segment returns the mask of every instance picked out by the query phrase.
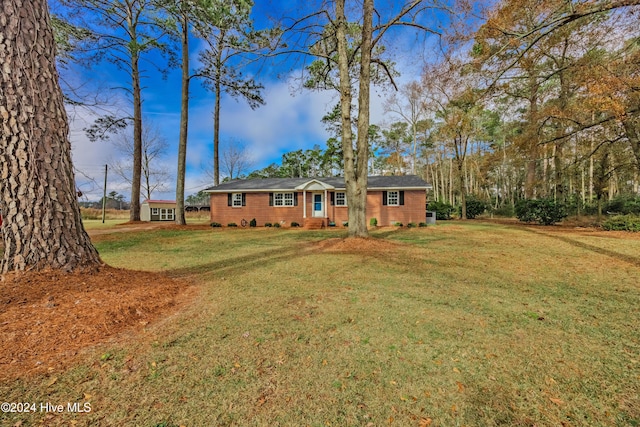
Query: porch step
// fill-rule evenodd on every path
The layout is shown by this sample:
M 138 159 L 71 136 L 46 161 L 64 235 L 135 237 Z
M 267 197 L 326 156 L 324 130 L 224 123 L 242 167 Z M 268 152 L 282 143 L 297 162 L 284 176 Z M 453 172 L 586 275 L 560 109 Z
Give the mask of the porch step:
M 326 226 L 324 218 L 307 218 L 304 222 L 304 229 L 311 230 L 315 230 L 322 229 Z

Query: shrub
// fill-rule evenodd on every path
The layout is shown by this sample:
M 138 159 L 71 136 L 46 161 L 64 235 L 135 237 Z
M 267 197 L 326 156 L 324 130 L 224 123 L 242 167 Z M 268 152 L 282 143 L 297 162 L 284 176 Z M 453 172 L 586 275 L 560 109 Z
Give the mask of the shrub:
M 427 227 L 427 223 L 423 222 L 420 222 L 418 225 L 418 227 Z
M 273 223 L 273 227 L 275 228 L 279 228 L 281 227 L 280 223 L 276 222 L 277 223 Z
M 376 218 L 375 217 L 370 219 L 370 226 L 373 227 L 377 227 L 377 223 L 378 223 Z
M 255 218 L 253 218 L 250 222 L 250 224 L 249 222 L 250 227 L 255 227 L 257 226 L 257 222 Z
M 219 223 L 217 222 L 213 222 L 209 225 L 212 227 L 217 228 L 223 226 Z
M 403 227 L 403 223 L 401 222 L 395 222 L 394 225 L 398 227 Z
M 437 201 L 433 201 L 428 203 L 427 208 L 428 211 L 436 211 L 436 220 L 451 220 L 451 214 L 453 211 L 453 206 L 449 204 L 442 202 Z
M 510 203 L 504 205 L 492 210 L 492 213 L 497 216 L 506 217 L 513 217 L 515 214 L 514 206 Z
M 623 231 L 640 232 L 640 216 L 634 215 L 617 215 L 611 217 L 604 221 L 602 225 L 603 230 L 612 231 L 618 230 Z
M 264 226 L 267 227 L 272 227 L 272 223 L 268 222 L 266 222 Z
M 416 227 L 416 223 L 412 222 L 411 222 L 407 224 L 407 228 L 412 228 Z
M 611 213 L 616 213 L 624 215 L 634 214 L 635 215 L 640 215 L 640 198 L 627 197 L 623 196 L 618 196 L 612 200 L 607 203 L 604 207 L 604 211 Z
M 293 221 L 292 223 L 291 221 L 291 227 L 300 227 L 300 224 L 297 222 Z
M 474 219 L 480 214 L 484 213 L 487 208 L 487 203 L 476 198 L 470 195 L 466 200 L 466 213 L 467 219 Z M 458 214 L 461 216 L 462 207 L 460 205 L 458 208 Z
M 344 227 L 348 227 L 348 221 L 343 221 L 342 224 Z
M 237 224 L 233 222 L 229 223 L 228 222 L 227 227 L 237 227 Z
M 560 221 L 567 216 L 566 208 L 563 204 L 557 203 L 552 199 L 540 199 L 536 200 L 522 200 L 517 203 L 515 207 L 515 212 L 518 219 L 524 222 L 536 222 L 545 225 L 552 225 Z

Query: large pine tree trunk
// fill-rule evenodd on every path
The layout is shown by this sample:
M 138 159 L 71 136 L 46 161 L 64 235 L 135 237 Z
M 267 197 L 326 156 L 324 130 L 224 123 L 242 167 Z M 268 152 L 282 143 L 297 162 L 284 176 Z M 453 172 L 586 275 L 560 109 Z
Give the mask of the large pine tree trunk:
M 180 225 L 186 225 L 185 211 L 184 207 L 185 193 L 186 159 L 188 130 L 189 94 L 189 85 L 190 81 L 189 74 L 189 45 L 188 41 L 189 35 L 189 29 L 188 18 L 185 12 L 183 19 L 181 36 L 182 46 L 182 82 L 181 105 L 181 115 L 179 141 L 176 192 L 176 215 L 175 222 Z
M 46 0 L 5 0 L 0 2 L 0 114 L 2 131 L 0 139 L 0 207 L 3 217 L 4 256 L 0 268 L 1 273 L 18 270 L 53 268 L 69 270 L 98 267 L 102 263 L 83 227 L 77 201 L 66 114 L 54 59 L 55 46 Z
M 142 109 L 141 90 L 139 64 L 139 57 L 137 53 L 132 57 L 132 79 L 134 107 L 133 117 L 134 127 L 133 131 L 134 133 L 134 146 L 133 161 L 132 184 L 131 196 L 130 217 L 130 221 L 140 221 L 140 204 L 142 161 Z

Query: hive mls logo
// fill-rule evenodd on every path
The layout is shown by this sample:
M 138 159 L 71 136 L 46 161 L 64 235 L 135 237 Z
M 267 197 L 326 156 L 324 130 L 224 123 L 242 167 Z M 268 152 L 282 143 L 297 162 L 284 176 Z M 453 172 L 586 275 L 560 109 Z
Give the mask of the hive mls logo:
M 87 413 L 91 412 L 91 403 L 87 402 L 85 402 L 82 406 L 80 402 L 76 402 L 74 403 L 67 403 L 67 412 L 78 413 Z

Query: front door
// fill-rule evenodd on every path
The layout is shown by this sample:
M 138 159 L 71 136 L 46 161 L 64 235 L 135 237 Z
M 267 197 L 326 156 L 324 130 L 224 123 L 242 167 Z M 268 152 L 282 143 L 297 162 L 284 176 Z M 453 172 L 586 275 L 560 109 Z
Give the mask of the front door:
M 317 193 L 313 194 L 313 217 L 322 217 L 324 216 L 323 209 L 323 195 L 320 193 Z

